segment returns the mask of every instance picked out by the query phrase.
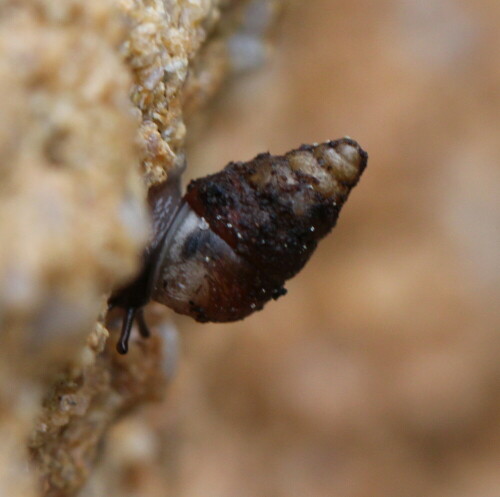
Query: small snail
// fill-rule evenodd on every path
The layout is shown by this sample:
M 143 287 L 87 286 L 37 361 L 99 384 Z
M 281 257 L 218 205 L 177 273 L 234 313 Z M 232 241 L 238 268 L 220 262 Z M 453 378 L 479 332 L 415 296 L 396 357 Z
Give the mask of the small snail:
M 321 239 L 334 227 L 341 208 L 366 166 L 367 154 L 352 139 L 345 138 L 320 144 L 304 145 L 279 157 L 264 153 L 247 162 L 230 163 L 220 172 L 191 182 L 181 199 L 179 178 L 172 175 L 165 183 L 151 188 L 148 196 L 153 218 L 153 238 L 144 253 L 142 271 L 132 283 L 113 294 L 109 300 L 109 307 L 121 307 L 125 309 L 122 331 L 116 350 L 124 355 L 128 349 L 128 341 L 135 318 L 142 336 L 149 336 L 142 309 L 152 299 L 166 305 L 179 313 L 188 315 L 201 322 L 226 322 L 239 320 L 262 308 L 266 302 L 286 294 L 283 284 L 303 267 Z

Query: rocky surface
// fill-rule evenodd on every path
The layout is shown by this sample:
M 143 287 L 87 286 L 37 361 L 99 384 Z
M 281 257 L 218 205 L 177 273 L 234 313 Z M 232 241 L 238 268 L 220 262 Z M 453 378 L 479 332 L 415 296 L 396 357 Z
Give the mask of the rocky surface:
M 0 390 L 1 419 L 0 432 L 6 434 L 0 452 L 0 495 L 38 495 L 36 481 L 41 480 L 42 495 L 73 496 L 87 480 L 109 427 L 126 412 L 148 400 L 158 399 L 165 390 L 166 378 L 162 343 L 159 337 L 137 347 L 125 358 L 117 357 L 102 319 L 107 294 L 112 288 L 126 281 L 138 268 L 141 251 L 149 235 L 149 220 L 145 201 L 146 187 L 166 178 L 169 170 L 185 164 L 186 115 L 197 116 L 233 69 L 231 41 L 240 28 L 245 30 L 253 8 L 262 3 L 261 18 L 249 39 L 264 46 L 263 36 L 272 16 L 274 2 L 158 0 L 149 1 L 107 0 L 11 0 L 0 4 L 0 89 L 3 96 L 0 129 L 0 237 L 0 321 L 2 338 Z M 29 469 L 26 439 L 37 476 Z
M 148 322 L 155 323 L 153 341 L 134 339 L 126 359 L 113 354 L 114 330 L 94 321 L 103 310 L 106 291 L 133 271 L 145 236 L 127 228 L 143 215 L 144 185 L 158 181 L 184 160 L 183 139 L 193 138 L 193 123 L 204 118 L 199 108 L 215 94 L 229 72 L 256 63 L 266 50 L 259 33 L 267 21 L 257 2 L 221 1 L 212 10 L 200 1 L 148 2 L 148 17 L 158 17 L 158 8 L 188 7 L 207 14 L 185 38 L 193 40 L 186 83 L 172 79 L 183 94 L 183 118 L 168 120 L 179 112 L 180 98 L 167 109 L 151 95 L 161 119 L 130 103 L 129 95 L 148 95 L 139 88 L 154 71 L 133 69 L 123 61 L 131 59 L 130 39 L 143 2 L 10 1 L 0 7 L 1 84 L 4 95 L 1 126 L 0 247 L 2 346 L 0 357 L 0 495 L 82 496 L 299 497 L 446 497 L 497 496 L 499 486 L 500 411 L 498 346 L 500 278 L 498 267 L 499 98 L 498 1 L 426 0 L 297 1 L 286 19 L 278 57 L 268 69 L 227 89 L 201 139 L 192 139 L 187 175 L 194 177 L 216 171 L 230 160 L 247 160 L 267 150 L 277 154 L 306 143 L 350 134 L 370 152 L 370 166 L 346 207 L 332 236 L 324 241 L 306 269 L 287 285 L 289 295 L 239 324 L 202 326 L 175 316 L 176 326 L 182 330 L 182 359 L 174 382 L 176 335 L 160 306 L 149 306 Z M 83 135 L 66 147 L 42 146 L 53 121 Z M 64 204 L 64 209 L 44 211 L 46 197 Z M 51 225 L 44 216 L 62 215 L 75 221 Z M 156 50 L 144 67 L 169 60 Z M 93 194 L 79 201 L 68 192 Z M 58 230 L 70 225 L 76 229 L 63 236 Z M 153 93 L 166 83 L 153 79 Z M 38 474 L 27 463 L 35 461 Z

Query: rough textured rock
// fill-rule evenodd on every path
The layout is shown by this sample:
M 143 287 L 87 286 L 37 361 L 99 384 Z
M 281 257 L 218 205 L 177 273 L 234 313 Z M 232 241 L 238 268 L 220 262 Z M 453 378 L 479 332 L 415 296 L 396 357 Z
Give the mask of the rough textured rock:
M 116 281 L 130 276 L 137 264 L 137 253 L 147 237 L 147 220 L 142 198 L 144 193 L 136 165 L 139 156 L 135 138 L 137 122 L 128 96 L 131 78 L 116 52 L 125 39 L 124 24 L 113 9 L 113 2 L 72 2 L 57 8 L 57 2 L 9 2 L 2 6 L 0 24 L 0 82 L 4 103 L 0 135 L 2 183 L 0 198 L 1 233 L 0 256 L 0 300 L 3 335 L 16 349 L 45 347 L 52 342 L 61 343 L 76 335 L 80 343 L 100 310 L 102 295 Z
M 126 32 L 118 16 L 109 14 L 112 2 L 37 2 L 3 2 L 0 8 L 0 85 L 3 98 L 0 137 L 2 184 L 0 196 L 0 310 L 2 349 L 0 358 L 1 378 L 2 430 L 8 434 L 1 449 L 2 469 L 8 477 L 0 477 L 0 493 L 7 495 L 33 495 L 24 445 L 38 409 L 36 405 L 45 388 L 39 382 L 67 363 L 77 365 L 77 351 L 81 349 L 102 305 L 102 296 L 113 282 L 128 277 L 137 265 L 137 254 L 147 235 L 145 210 L 142 204 L 143 189 L 136 165 L 139 156 L 134 137 L 137 124 L 128 95 L 132 79 L 116 54 Z
M 73 495 L 85 482 L 91 472 L 102 445 L 102 441 L 111 424 L 120 416 L 143 402 L 162 399 L 166 385 L 166 380 L 162 366 L 163 359 L 157 336 L 135 348 L 130 356 L 124 357 L 117 354 L 104 328 L 98 324 L 88 340 L 88 345 L 81 352 L 82 366 L 78 368 L 68 368 L 61 371 L 59 377 L 45 396 L 43 413 L 37 421 L 36 429 L 32 434 L 29 445 L 32 456 L 42 477 L 42 488 L 45 495 Z
M 158 358 L 173 350 L 173 329 L 163 332 L 163 343 L 134 341 L 126 361 L 111 356 L 109 331 L 93 322 L 103 302 L 90 305 L 83 291 L 80 300 L 90 327 L 77 325 L 76 314 L 57 340 L 50 332 L 28 350 L 23 346 L 41 325 L 29 308 L 2 301 L 0 365 L 0 495 L 28 497 L 39 494 L 26 461 L 26 439 L 42 471 L 46 494 L 67 496 L 83 484 L 79 496 L 286 497 L 472 497 L 497 497 L 500 486 L 499 306 L 500 282 L 498 259 L 500 206 L 498 202 L 500 85 L 498 38 L 499 1 L 495 0 L 407 0 L 351 1 L 313 0 L 297 4 L 286 19 L 280 56 L 270 69 L 225 91 L 209 128 L 190 152 L 190 177 L 214 172 L 230 160 L 248 160 L 258 152 L 281 153 L 302 143 L 348 134 L 359 139 L 370 153 L 371 165 L 343 213 L 334 235 L 323 243 L 307 269 L 288 286 L 288 296 L 239 324 L 203 326 L 175 317 L 183 333 L 183 361 L 164 401 L 131 410 L 165 391 Z M 79 6 L 79 14 L 64 29 L 93 31 L 105 46 L 118 36 L 109 53 L 116 58 L 130 25 L 111 15 L 109 2 L 38 2 L 16 1 L 1 3 L 2 77 L 2 139 L 0 199 L 12 198 L 8 177 L 26 188 L 21 171 L 20 139 L 39 125 L 25 101 L 29 93 L 17 74 L 31 56 L 17 57 L 5 65 L 3 33 L 14 17 L 4 9 L 16 7 L 33 27 L 15 39 L 20 45 L 36 27 L 64 20 L 54 5 Z M 184 92 L 184 112 L 199 120 L 199 109 L 236 65 L 226 49 L 260 52 L 250 27 L 233 35 L 225 34 L 251 1 L 220 2 L 221 16 L 191 61 Z M 36 293 L 40 310 L 46 296 L 79 274 L 97 296 L 126 273 L 123 266 L 111 270 L 108 284 L 81 269 L 102 252 L 95 250 L 62 275 L 44 280 L 44 264 Z M 118 146 L 127 135 L 121 173 L 137 166 L 146 153 L 142 139 L 134 153 L 130 131 L 111 140 Z M 169 140 L 158 132 L 146 181 L 157 181 L 169 167 L 154 158 Z M 1 241 L 10 247 L 7 228 L 16 211 L 2 209 Z M 141 129 L 142 114 L 129 105 L 125 88 L 120 98 L 133 114 L 131 128 Z M 148 322 L 160 322 L 163 310 L 150 305 Z M 112 211 L 92 219 L 92 228 L 115 218 Z M 22 250 L 27 250 L 32 224 L 23 229 Z M 144 188 L 137 174 L 131 173 L 138 197 Z M 124 187 L 115 176 L 109 191 Z M 119 111 L 122 131 L 129 111 Z M 108 253 L 112 265 L 123 249 Z M 125 69 L 131 86 L 137 76 Z M 172 156 L 184 153 L 171 144 Z M 99 444 L 95 434 L 107 433 Z M 72 346 L 60 339 L 74 337 Z M 103 228 L 102 236 L 116 236 Z
M 0 129 L 0 237 L 0 322 L 2 339 L 0 393 L 1 418 L 0 433 L 5 435 L 0 452 L 0 495 L 36 495 L 33 472 L 28 472 L 25 441 L 29 438 L 31 457 L 41 477 L 43 495 L 72 496 L 86 482 L 109 427 L 120 415 L 148 400 L 159 398 L 165 387 L 164 356 L 160 338 L 135 348 L 125 360 L 108 351 L 108 331 L 98 319 L 109 290 L 129 278 L 137 268 L 149 232 L 148 215 L 144 200 L 147 186 L 164 179 L 172 167 L 184 167 L 185 115 L 197 116 L 201 107 L 217 92 L 242 52 L 229 47 L 240 26 L 264 52 L 263 38 L 276 2 L 157 0 L 149 1 L 115 0 L 6 0 L 0 4 L 0 89 L 3 96 Z M 248 32 L 248 18 L 260 3 L 268 13 Z
M 148 186 L 164 179 L 170 167 L 184 167 L 184 148 L 186 133 L 186 117 L 191 117 L 216 93 L 230 72 L 237 72 L 257 66 L 262 62 L 267 51 L 266 38 L 279 11 L 279 0 L 200 0 L 195 2 L 155 0 L 151 2 L 135 2 L 123 0 L 121 6 L 128 20 L 130 28 L 127 41 L 123 45 L 123 55 L 134 76 L 134 83 L 131 95 L 132 101 L 141 113 L 140 139 L 142 147 L 142 161 L 145 168 L 145 176 Z

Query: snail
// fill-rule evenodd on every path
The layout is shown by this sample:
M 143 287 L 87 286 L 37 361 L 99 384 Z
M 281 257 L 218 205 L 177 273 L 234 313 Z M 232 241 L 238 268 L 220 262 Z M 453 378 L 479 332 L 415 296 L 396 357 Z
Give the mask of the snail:
M 339 213 L 351 190 L 357 183 L 367 163 L 367 155 L 353 139 L 344 138 L 319 144 L 304 145 L 281 156 L 264 153 L 247 162 L 231 162 L 220 172 L 192 181 L 181 198 L 179 175 L 171 175 L 167 181 L 150 189 L 148 199 L 152 212 L 153 236 L 143 255 L 143 268 L 134 281 L 113 293 L 108 302 L 109 307 L 125 308 L 121 335 L 117 347 L 118 352 L 125 354 L 134 319 L 142 336 L 149 336 L 142 309 L 151 299 L 164 304 L 179 313 L 188 315 L 200 322 L 227 322 L 239 320 L 260 309 L 269 301 L 285 294 L 284 283 L 302 269 L 321 239 L 335 226 Z

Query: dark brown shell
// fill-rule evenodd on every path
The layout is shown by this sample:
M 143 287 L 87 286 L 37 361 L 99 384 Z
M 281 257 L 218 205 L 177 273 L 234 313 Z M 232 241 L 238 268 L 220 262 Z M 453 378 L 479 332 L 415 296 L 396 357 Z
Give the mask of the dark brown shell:
M 120 353 L 126 353 L 133 320 L 137 320 L 143 337 L 149 334 L 141 309 L 151 298 L 199 321 L 233 321 L 241 319 L 264 306 L 267 301 L 285 294 L 283 284 L 304 266 L 320 240 L 334 227 L 341 209 L 366 166 L 367 155 L 354 140 L 345 138 L 316 145 L 305 145 L 282 156 L 262 154 L 245 163 L 231 163 L 221 172 L 191 182 L 181 202 L 178 175 L 151 190 L 149 197 L 153 218 L 153 237 L 143 256 L 144 260 L 142 272 L 129 285 L 115 292 L 108 301 L 110 307 L 123 307 L 126 311 L 120 339 L 117 348 Z
M 345 138 L 316 145 L 305 145 L 282 156 L 260 154 L 251 161 L 243 163 L 231 163 L 220 172 L 191 182 L 184 198 L 198 215 L 206 219 L 211 229 L 230 245 L 235 252 L 279 285 L 296 274 L 306 263 L 319 241 L 335 226 L 340 210 L 347 199 L 351 188 L 355 186 L 367 163 L 367 155 L 354 140 Z

